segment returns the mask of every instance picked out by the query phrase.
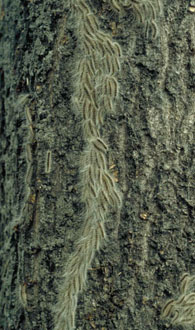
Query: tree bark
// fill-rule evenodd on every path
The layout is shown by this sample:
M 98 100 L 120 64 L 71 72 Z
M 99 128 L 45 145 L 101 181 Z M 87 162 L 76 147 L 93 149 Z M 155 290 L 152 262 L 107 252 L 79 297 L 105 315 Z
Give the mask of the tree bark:
M 83 5 L 90 9 L 90 17 L 97 17 L 100 31 L 109 37 L 113 45 L 119 45 L 122 53 L 120 65 L 116 78 L 119 94 L 114 102 L 115 111 L 106 114 L 99 131 L 108 149 L 106 156 L 107 168 L 122 198 L 122 206 L 115 210 L 110 204 L 105 223 L 106 239 L 93 259 L 88 271 L 85 287 L 79 294 L 76 312 L 76 329 L 121 329 L 166 329 L 175 324 L 179 330 L 186 326 L 187 318 L 191 327 L 195 324 L 193 307 L 189 317 L 178 316 L 175 306 L 167 313 L 166 304 L 169 299 L 176 301 L 181 295 L 186 296 L 195 292 L 193 276 L 195 272 L 194 209 L 194 168 L 195 66 L 194 3 L 189 1 L 145 1 L 130 2 L 131 6 L 122 6 L 120 1 L 82 1 Z M 85 203 L 83 199 L 82 162 L 88 143 L 84 129 L 82 113 L 75 111 L 74 101 L 75 89 L 75 70 L 80 60 L 86 56 L 82 35 L 73 13 L 79 2 L 26 0 L 20 1 L 0 0 L 0 34 L 1 118 L 0 192 L 1 208 L 0 234 L 1 254 L 0 329 L 22 329 L 26 330 L 55 329 L 55 307 L 63 274 L 66 270 L 83 232 Z

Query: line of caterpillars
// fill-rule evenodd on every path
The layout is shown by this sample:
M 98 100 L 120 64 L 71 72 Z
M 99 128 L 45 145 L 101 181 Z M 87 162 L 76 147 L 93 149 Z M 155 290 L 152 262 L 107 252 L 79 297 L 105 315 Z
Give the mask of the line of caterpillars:
M 35 137 L 34 124 L 32 117 L 32 110 L 30 106 L 29 94 L 24 94 L 26 95 L 20 95 L 16 103 L 16 107 L 23 106 L 25 110 L 25 114 L 27 126 L 28 133 L 27 134 L 25 146 L 25 152 L 27 168 L 26 171 L 25 178 L 24 183 L 25 181 L 25 192 L 23 202 L 19 216 L 13 221 L 13 225 L 18 226 L 16 225 L 22 224 L 23 220 L 22 220 L 29 211 L 29 205 L 34 203 L 35 199 L 35 191 L 34 193 L 32 187 L 33 165 L 33 145 L 35 145 L 36 141 Z M 52 152 L 51 150 L 47 150 L 45 156 L 45 173 L 47 174 L 51 172 L 52 160 Z
M 157 36 L 158 34 L 158 27 L 156 23 L 157 13 L 161 13 L 161 2 L 158 0 L 125 0 L 127 1 L 121 0 L 109 0 L 110 4 L 110 5 L 113 9 L 115 11 L 120 14 L 124 14 L 129 10 L 133 10 L 136 22 L 139 23 L 143 24 L 145 32 L 146 37 L 147 37 L 151 36 L 154 40 Z
M 86 282 L 87 272 L 91 265 L 95 252 L 99 250 L 106 238 L 105 225 L 110 209 L 120 210 L 122 203 L 122 196 L 117 187 L 114 177 L 110 174 L 107 163 L 107 159 L 108 145 L 103 139 L 100 133 L 106 115 L 115 110 L 116 106 L 115 102 L 119 96 L 119 85 L 116 75 L 120 70 L 122 53 L 121 48 L 117 42 L 113 42 L 110 35 L 100 30 L 98 20 L 84 0 L 74 0 L 71 6 L 71 12 L 74 12 L 74 19 L 77 24 L 75 32 L 79 41 L 78 49 L 79 55 L 75 72 L 73 76 L 74 84 L 74 94 L 72 98 L 72 105 L 82 117 L 83 136 L 86 142 L 86 148 L 83 153 L 80 168 L 81 175 L 80 179 L 81 183 L 81 197 L 85 207 L 83 215 L 84 223 L 80 239 L 76 242 L 75 250 L 67 262 L 63 276 L 64 281 L 59 288 L 58 300 L 54 312 L 55 330 L 71 330 L 75 328 L 75 315 L 77 304 L 78 295 L 83 289 Z
M 195 276 L 191 276 L 187 273 L 184 273 L 180 281 L 180 292 L 181 294 L 179 298 L 175 300 L 173 299 L 167 301 L 162 310 L 162 318 L 168 318 L 170 319 L 170 323 L 174 325 L 189 325 L 194 324 L 195 320 Z

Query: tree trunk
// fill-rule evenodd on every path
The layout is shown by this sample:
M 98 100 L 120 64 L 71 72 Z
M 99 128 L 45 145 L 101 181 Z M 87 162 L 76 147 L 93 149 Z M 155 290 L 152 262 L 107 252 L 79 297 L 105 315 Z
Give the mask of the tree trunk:
M 48 329 L 65 330 L 76 329 L 127 330 L 164 329 L 176 325 L 177 329 L 195 324 L 194 279 L 195 270 L 194 211 L 194 155 L 193 151 L 194 125 L 195 29 L 194 25 L 195 5 L 194 1 L 143 0 L 122 2 L 115 0 L 106 1 L 78 0 L 72 1 L 0 0 L 1 46 L 0 50 L 1 100 L 1 153 L 0 157 L 1 181 L 0 189 L 1 211 L 0 233 L 1 253 L 0 329 L 20 329 L 29 330 Z M 74 277 L 82 268 L 83 274 Z

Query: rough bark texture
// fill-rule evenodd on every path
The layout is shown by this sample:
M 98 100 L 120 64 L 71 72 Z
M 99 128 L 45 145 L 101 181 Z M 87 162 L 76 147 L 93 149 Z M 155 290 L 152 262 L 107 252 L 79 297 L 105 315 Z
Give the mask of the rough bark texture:
M 123 193 L 123 206 L 120 214 L 110 214 L 106 227 L 108 240 L 103 249 L 96 255 L 88 275 L 87 287 L 79 297 L 76 322 L 76 329 L 121 329 L 168 329 L 170 321 L 161 319 L 161 310 L 167 299 L 179 296 L 179 280 L 184 272 L 195 274 L 194 207 L 194 155 L 193 151 L 194 121 L 195 60 L 194 13 L 189 10 L 190 1 L 164 0 L 156 18 L 157 36 L 154 40 L 149 30 L 147 37 L 144 24 L 136 22 L 136 18 L 131 9 L 126 15 L 119 16 L 106 2 L 89 0 L 88 4 L 99 19 L 103 30 L 110 33 L 122 48 L 124 57 L 120 78 L 120 100 L 117 105 L 118 113 L 107 116 L 102 132 L 109 146 L 109 159 L 110 169 L 118 179 L 118 183 Z M 0 323 L 1 329 L 22 329 L 26 330 L 53 329 L 52 307 L 56 301 L 57 288 L 65 262 L 72 251 L 83 224 L 79 168 L 84 146 L 81 117 L 72 110 L 70 99 L 73 92 L 71 85 L 71 74 L 77 57 L 76 50 L 77 43 L 73 23 L 65 1 L 55 0 L 14 1 L 0 0 L 0 29 L 1 45 L 0 52 L 1 97 L 0 186 L 1 215 L 0 228 L 1 260 L 1 306 Z M 177 324 L 177 330 L 183 327 Z

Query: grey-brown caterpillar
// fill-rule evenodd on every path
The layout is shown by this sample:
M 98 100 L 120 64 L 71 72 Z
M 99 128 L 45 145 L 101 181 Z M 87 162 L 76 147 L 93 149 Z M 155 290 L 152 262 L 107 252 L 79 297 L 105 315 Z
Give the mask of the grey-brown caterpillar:
M 31 189 L 30 185 L 32 177 L 33 170 L 33 166 L 32 164 L 33 160 L 32 155 L 32 145 L 34 137 L 34 135 L 33 124 L 30 110 L 28 105 L 26 105 L 25 109 L 26 119 L 28 126 L 28 133 L 26 147 L 26 153 L 27 169 L 25 178 L 26 190 L 26 194 L 23 208 L 22 213 L 22 215 L 29 202 L 30 195 L 31 193 Z
M 78 46 L 82 53 L 79 57 L 74 75 L 74 93 L 72 97 L 72 105 L 80 114 L 82 118 L 82 123 L 83 133 L 86 144 L 86 148 L 82 156 L 80 168 L 81 192 L 81 197 L 85 207 L 83 218 L 84 222 L 81 235 L 76 244 L 75 249 L 69 258 L 65 267 L 63 278 L 64 279 L 59 287 L 59 291 L 58 298 L 54 313 L 55 330 L 71 330 L 75 328 L 75 315 L 77 304 L 78 294 L 82 291 L 87 279 L 87 272 L 91 265 L 95 252 L 99 250 L 106 238 L 105 225 L 111 207 L 117 210 L 121 208 L 122 202 L 122 196 L 113 177 L 109 171 L 107 161 L 107 154 L 109 146 L 104 140 L 100 132 L 106 115 L 111 111 L 115 111 L 116 104 L 116 100 L 119 96 L 119 83 L 117 79 L 116 74 L 120 71 L 122 52 L 120 45 L 112 40 L 110 35 L 100 30 L 98 20 L 87 5 L 84 0 L 76 0 L 70 3 L 70 8 L 73 10 L 75 22 L 80 22 L 76 27 L 75 32 L 79 41 Z
M 45 173 L 47 173 L 47 174 L 51 172 L 52 158 L 52 154 L 51 150 L 47 150 L 46 154 L 45 165 Z

